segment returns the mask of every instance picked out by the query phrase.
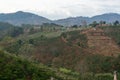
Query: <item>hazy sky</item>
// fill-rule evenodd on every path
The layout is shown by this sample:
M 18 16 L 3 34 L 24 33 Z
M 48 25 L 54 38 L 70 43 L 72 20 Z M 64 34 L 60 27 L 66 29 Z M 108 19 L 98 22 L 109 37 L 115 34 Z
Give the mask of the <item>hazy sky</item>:
M 115 13 L 120 13 L 120 0 L 0 0 L 0 13 L 7 13 L 19 11 L 24 11 L 36 13 L 42 16 L 46 17 L 50 19 L 57 19 L 69 17 L 82 16 L 91 16 L 99 14 L 108 13 L 112 12 Z

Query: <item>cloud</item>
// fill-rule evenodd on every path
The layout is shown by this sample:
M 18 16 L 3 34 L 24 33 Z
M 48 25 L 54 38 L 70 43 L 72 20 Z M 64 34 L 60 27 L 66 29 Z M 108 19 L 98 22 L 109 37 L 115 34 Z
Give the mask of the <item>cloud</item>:
M 41 10 L 38 12 L 36 12 L 40 14 L 38 15 L 49 16 L 49 18 L 54 20 L 55 19 L 59 19 L 68 17 L 72 16 L 72 15 L 69 10 L 60 8 L 54 8 L 46 10 Z
M 119 6 L 120 0 L 0 0 L 0 12 L 3 13 L 3 12 L 5 13 L 18 11 L 20 10 L 27 11 L 39 14 L 39 15 L 52 19 L 57 19 L 64 18 L 72 16 L 91 16 L 99 14 L 112 12 L 117 13 L 115 12 L 120 13 L 120 4 Z

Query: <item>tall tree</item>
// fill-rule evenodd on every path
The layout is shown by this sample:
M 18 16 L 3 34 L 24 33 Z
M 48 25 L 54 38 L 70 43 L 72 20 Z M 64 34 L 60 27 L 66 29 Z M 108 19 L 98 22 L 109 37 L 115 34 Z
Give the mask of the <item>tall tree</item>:
M 95 27 L 100 24 L 97 23 L 97 21 L 95 21 L 91 24 L 90 25 L 90 26 Z
M 119 21 L 117 19 L 114 23 L 115 26 L 119 25 Z

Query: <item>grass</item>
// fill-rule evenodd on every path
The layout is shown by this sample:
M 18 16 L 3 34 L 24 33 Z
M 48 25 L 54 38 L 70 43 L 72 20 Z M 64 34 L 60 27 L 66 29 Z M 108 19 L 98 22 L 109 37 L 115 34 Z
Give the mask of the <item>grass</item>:
M 61 35 L 62 31 L 57 31 L 59 32 L 39 32 L 28 36 L 28 38 L 35 38 L 40 36 L 43 35 L 48 38 L 52 38 L 57 37 Z

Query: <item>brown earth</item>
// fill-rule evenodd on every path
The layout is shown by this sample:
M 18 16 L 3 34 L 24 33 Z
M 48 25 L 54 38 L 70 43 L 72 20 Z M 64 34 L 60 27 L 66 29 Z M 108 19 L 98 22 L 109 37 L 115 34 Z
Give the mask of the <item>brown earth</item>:
M 120 50 L 117 44 L 116 44 L 114 40 L 111 40 L 113 39 L 105 35 L 104 31 L 102 29 L 96 28 L 91 28 L 89 29 L 82 32 L 82 33 L 87 35 L 88 41 L 89 50 L 87 50 L 91 53 L 96 54 L 101 54 L 107 56 L 117 56 L 118 54 L 119 52 L 120 54 Z

